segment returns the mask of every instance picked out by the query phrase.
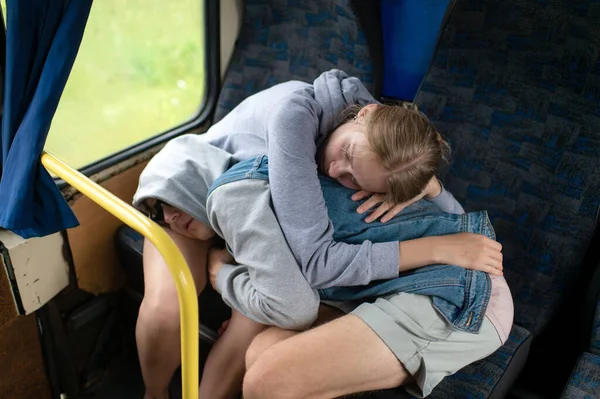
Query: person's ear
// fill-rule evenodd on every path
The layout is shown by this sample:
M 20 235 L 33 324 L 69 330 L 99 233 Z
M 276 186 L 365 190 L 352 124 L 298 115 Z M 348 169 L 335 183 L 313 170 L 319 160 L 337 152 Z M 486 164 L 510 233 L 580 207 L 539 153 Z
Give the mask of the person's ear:
M 370 104 L 365 106 L 358 112 L 357 116 L 357 120 L 358 122 L 362 122 L 369 114 L 370 113 L 377 109 L 380 106 L 377 104 Z

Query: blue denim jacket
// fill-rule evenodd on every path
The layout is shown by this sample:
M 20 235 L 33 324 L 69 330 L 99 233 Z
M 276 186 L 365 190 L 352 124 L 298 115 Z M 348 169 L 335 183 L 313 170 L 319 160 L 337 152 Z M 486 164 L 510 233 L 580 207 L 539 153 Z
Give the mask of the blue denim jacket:
M 374 281 L 365 286 L 345 287 L 333 287 L 320 290 L 320 295 L 323 300 L 340 301 L 363 299 L 371 299 L 379 296 L 402 292 L 431 296 L 433 305 L 443 317 L 460 330 L 477 334 L 481 326 L 490 296 L 491 282 L 487 273 L 465 269 L 457 266 L 443 265 L 433 265 L 401 273 L 397 279 Z M 468 213 L 459 215 L 443 213 L 436 205 L 426 200 L 422 200 L 406 208 L 395 218 L 385 224 L 378 222 L 368 223 L 364 222 L 365 215 L 357 214 L 356 209 L 359 204 L 351 199 L 353 192 L 327 177 L 320 176 L 321 184 L 329 215 L 334 227 L 334 240 L 354 244 L 368 240 L 376 242 L 403 241 L 426 236 L 436 236 L 464 232 L 483 234 L 495 240 L 495 234 L 485 211 Z M 268 181 L 268 160 L 265 155 L 236 164 L 214 182 L 208 193 L 221 185 L 245 179 L 260 179 Z

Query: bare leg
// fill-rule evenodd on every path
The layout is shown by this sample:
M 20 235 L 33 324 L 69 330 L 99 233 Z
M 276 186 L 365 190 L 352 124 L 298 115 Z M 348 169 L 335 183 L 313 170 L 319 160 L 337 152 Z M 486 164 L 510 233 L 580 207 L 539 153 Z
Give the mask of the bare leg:
M 287 330 L 276 327 L 271 327 L 258 335 L 252 342 L 246 353 L 246 368 L 249 369 L 261 354 L 275 344 L 298 334 L 300 333 L 296 331 Z M 329 322 L 344 315 L 344 313 L 338 309 L 330 306 L 321 304 L 319 308 L 319 314 L 314 326 L 317 326 Z
M 252 342 L 246 353 L 246 369 L 250 370 L 253 365 L 259 357 L 261 355 L 272 346 L 280 342 L 299 334 L 300 332 L 282 329 L 278 327 L 271 327 L 258 335 Z
M 146 389 L 145 399 L 164 399 L 168 397 L 168 387 L 174 372 L 181 362 L 180 353 L 180 331 L 179 304 L 175 284 L 166 264 L 158 251 L 149 241 L 145 241 L 143 254 L 145 291 L 143 300 L 139 312 L 136 328 L 136 339 L 141 369 Z M 194 240 L 165 229 L 173 239 L 184 256 L 192 273 L 198 293 L 204 288 L 206 281 L 206 258 L 209 246 L 209 242 Z
M 211 350 L 205 365 L 200 385 L 199 398 L 223 399 L 237 398 L 241 392 L 245 369 L 244 358 L 251 341 L 267 327 L 252 320 L 234 310 L 228 326 Z
M 396 387 L 404 383 L 410 376 L 390 350 L 368 326 L 359 318 L 353 315 L 348 315 L 287 339 L 273 345 L 258 357 L 246 374 L 244 381 L 244 399 L 270 399 L 305 398 L 310 399 L 331 398 L 357 392 Z

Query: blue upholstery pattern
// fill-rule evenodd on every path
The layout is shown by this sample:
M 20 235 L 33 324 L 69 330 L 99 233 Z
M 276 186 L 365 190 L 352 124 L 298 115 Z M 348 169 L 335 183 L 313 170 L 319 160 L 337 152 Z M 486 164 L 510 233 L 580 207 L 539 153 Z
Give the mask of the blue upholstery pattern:
M 594 321 L 591 340 L 590 347 L 590 351 L 594 354 L 600 356 L 600 297 L 599 299 L 596 308 Z
M 600 397 L 600 356 L 588 353 L 584 353 L 578 360 L 567 385 L 561 397 L 563 399 L 595 399 Z
M 417 102 L 449 140 L 453 149 L 453 159 L 441 176 L 446 186 L 468 210 L 487 209 L 499 239 L 504 245 L 505 276 L 511 288 L 515 302 L 515 322 L 537 335 L 552 317 L 573 282 L 589 243 L 600 201 L 600 106 L 600 32 L 597 28 L 600 15 L 591 1 L 543 0 L 528 2 L 517 0 L 458 0 Z
M 311 82 L 324 71 L 337 68 L 361 79 L 368 89 L 372 84 L 372 66 L 365 37 L 359 27 L 348 1 L 288 0 L 247 0 L 245 6 L 245 16 L 238 39 L 217 105 L 214 121 L 218 121 L 248 96 L 279 83 L 291 80 Z
M 591 353 L 583 353 L 578 360 L 562 395 L 561 399 L 588 399 L 600 397 L 600 297 L 596 307 L 595 316 L 590 346 Z

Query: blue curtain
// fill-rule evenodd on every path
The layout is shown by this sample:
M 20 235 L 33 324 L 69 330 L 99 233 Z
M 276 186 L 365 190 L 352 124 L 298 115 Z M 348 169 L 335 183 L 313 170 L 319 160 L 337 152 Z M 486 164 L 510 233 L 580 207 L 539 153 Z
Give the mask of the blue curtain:
M 57 188 L 52 178 L 39 161 L 51 122 L 77 53 L 93 0 L 7 0 L 6 62 L 4 104 L 0 145 L 0 225 L 26 238 L 46 235 L 79 225 L 77 219 Z
M 384 48 L 384 80 L 382 92 L 383 96 L 406 101 L 413 101 L 426 74 L 434 54 L 444 16 L 454 0 L 381 0 L 381 14 Z

